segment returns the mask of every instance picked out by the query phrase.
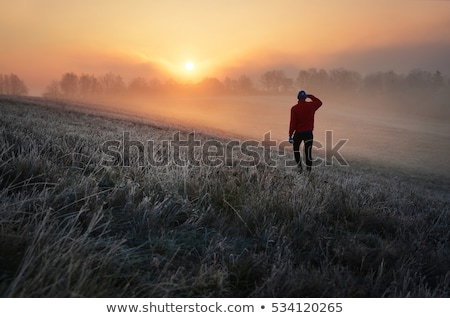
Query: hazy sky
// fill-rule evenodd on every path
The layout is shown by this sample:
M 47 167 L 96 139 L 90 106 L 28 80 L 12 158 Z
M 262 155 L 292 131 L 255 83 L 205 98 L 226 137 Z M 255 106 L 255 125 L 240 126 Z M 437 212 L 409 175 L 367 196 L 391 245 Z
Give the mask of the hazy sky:
M 122 75 L 126 79 L 139 76 L 150 78 L 172 77 L 178 80 L 197 80 L 206 76 L 222 78 L 244 74 L 257 74 L 270 69 L 291 67 L 295 69 L 314 67 L 334 68 L 342 67 L 362 72 L 394 70 L 402 73 L 417 68 L 433 71 L 438 69 L 450 77 L 450 1 L 424 0 L 348 0 L 339 1 L 261 0 L 232 0 L 222 1 L 200 0 L 166 0 L 162 1 L 140 0 L 127 1 L 109 0 L 0 0 L 0 73 L 15 73 L 25 80 L 33 93 L 43 89 L 52 79 L 59 79 L 63 73 L 69 71 L 99 75 L 110 72 Z M 184 66 L 187 61 L 194 62 L 194 69 L 188 72 Z

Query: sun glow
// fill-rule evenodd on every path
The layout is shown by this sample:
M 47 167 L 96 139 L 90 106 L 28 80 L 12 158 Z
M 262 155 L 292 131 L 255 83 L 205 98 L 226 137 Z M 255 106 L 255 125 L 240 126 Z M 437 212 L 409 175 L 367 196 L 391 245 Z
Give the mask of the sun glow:
M 186 62 L 185 67 L 185 68 L 187 71 L 191 71 L 194 70 L 194 66 L 193 62 L 190 61 Z

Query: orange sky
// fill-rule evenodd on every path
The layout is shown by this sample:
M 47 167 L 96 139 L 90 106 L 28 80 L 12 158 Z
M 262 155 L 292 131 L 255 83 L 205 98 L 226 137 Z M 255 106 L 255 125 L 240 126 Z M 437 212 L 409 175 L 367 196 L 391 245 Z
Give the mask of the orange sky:
M 2 0 L 0 15 L 0 73 L 15 73 L 21 77 L 34 93 L 40 93 L 50 81 L 59 79 L 65 71 L 98 75 L 110 72 L 122 75 L 126 79 L 141 76 L 195 81 L 206 76 L 222 78 L 227 75 L 255 74 L 277 67 L 307 68 L 312 67 L 343 67 L 359 71 L 390 70 L 406 71 L 416 68 L 438 68 L 449 77 L 450 34 L 450 1 L 416 0 L 358 0 L 336 1 L 262 0 L 256 1 L 229 0 L 225 1 L 196 0 L 190 1 L 173 0 L 157 1 L 141 0 L 125 1 L 103 0 L 18 0 L 10 1 Z M 195 63 L 195 69 L 189 72 L 183 66 L 188 61 Z

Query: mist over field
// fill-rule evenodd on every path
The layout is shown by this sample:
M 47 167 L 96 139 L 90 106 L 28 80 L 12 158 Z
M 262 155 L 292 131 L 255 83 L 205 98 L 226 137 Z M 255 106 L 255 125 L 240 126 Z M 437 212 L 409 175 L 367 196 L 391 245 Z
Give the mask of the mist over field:
M 314 148 L 314 154 L 322 156 L 327 144 L 326 131 L 332 131 L 333 140 L 328 149 L 332 149 L 341 140 L 348 140 L 338 150 L 351 166 L 353 159 L 363 160 L 375 164 L 379 164 L 392 169 L 393 175 L 399 167 L 412 174 L 450 177 L 450 166 L 448 160 L 450 156 L 450 140 L 449 113 L 444 111 L 433 113 L 433 105 L 423 105 L 424 111 L 418 111 L 410 105 L 397 105 L 387 100 L 374 101 L 369 98 L 363 98 L 337 101 L 333 98 L 320 96 L 320 92 L 316 96 L 322 99 L 324 105 L 316 112 L 314 136 L 317 143 Z M 287 140 L 289 123 L 290 109 L 296 102 L 296 96 L 220 96 L 198 97 L 168 97 L 125 100 L 116 104 L 108 104 L 107 109 L 144 118 L 181 125 L 191 131 L 208 131 L 238 138 L 262 141 L 267 132 L 271 132 L 271 138 L 279 143 Z

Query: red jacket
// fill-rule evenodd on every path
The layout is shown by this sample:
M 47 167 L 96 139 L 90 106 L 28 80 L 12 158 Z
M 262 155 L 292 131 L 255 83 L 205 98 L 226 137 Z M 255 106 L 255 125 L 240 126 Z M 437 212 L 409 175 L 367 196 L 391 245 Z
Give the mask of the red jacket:
M 322 104 L 321 100 L 312 95 L 307 95 L 312 101 L 299 100 L 297 105 L 294 105 L 291 109 L 289 136 L 293 136 L 291 135 L 295 132 L 313 131 L 314 127 L 314 116 L 315 112 Z

